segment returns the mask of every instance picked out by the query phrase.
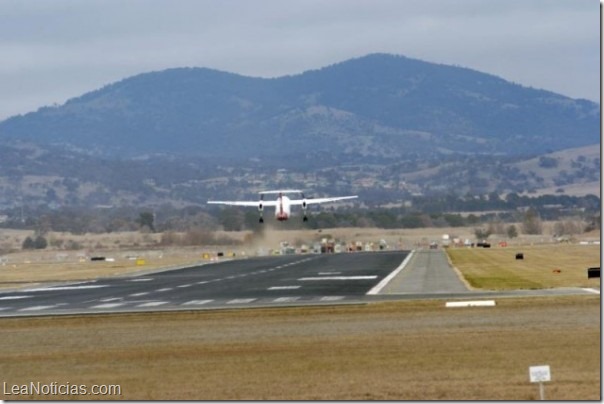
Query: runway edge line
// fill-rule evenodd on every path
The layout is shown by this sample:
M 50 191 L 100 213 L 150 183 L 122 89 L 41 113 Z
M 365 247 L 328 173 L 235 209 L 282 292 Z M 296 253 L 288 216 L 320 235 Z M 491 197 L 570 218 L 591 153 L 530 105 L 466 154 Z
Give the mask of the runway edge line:
M 379 294 L 382 289 L 396 276 L 404 269 L 414 254 L 416 250 L 412 250 L 410 253 L 396 269 L 381 281 L 374 287 L 365 294 L 368 295 L 375 295 Z

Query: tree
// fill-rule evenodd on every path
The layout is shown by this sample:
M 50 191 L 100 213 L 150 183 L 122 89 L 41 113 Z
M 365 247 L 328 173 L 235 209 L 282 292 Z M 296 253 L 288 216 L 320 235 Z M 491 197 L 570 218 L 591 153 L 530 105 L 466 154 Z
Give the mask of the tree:
M 538 212 L 533 208 L 529 208 L 524 215 L 524 219 L 522 225 L 523 233 L 531 235 L 538 235 L 542 234 L 543 229 L 541 219 Z
M 46 239 L 42 236 L 40 235 L 38 236 L 37 236 L 33 242 L 34 244 L 34 248 L 37 249 L 43 249 L 47 248 L 48 243 Z
M 515 225 L 509 225 L 507 228 L 507 235 L 510 239 L 518 237 L 518 233 Z
M 477 240 L 486 240 L 490 235 L 491 234 L 489 229 L 475 228 L 474 231 Z
M 154 214 L 150 212 L 140 212 L 139 217 L 136 221 L 140 226 L 142 228 L 146 227 L 148 228 L 153 232 L 155 232 L 154 223 Z
M 48 243 L 46 239 L 40 235 L 38 235 L 35 239 L 29 236 L 23 241 L 22 245 L 22 249 L 26 250 L 39 249 L 44 249 L 47 247 Z
M 28 236 L 23 242 L 22 245 L 22 249 L 26 250 L 33 249 L 35 248 L 35 244 L 33 239 L 32 238 Z

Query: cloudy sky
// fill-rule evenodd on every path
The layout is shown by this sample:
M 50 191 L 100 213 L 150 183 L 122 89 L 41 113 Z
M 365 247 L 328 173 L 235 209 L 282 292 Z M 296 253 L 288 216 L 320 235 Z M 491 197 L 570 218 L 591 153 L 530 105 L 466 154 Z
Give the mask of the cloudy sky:
M 35 110 L 43 105 L 62 104 L 68 99 L 138 73 L 184 66 L 208 67 L 258 77 L 271 77 L 298 73 L 375 52 L 398 54 L 427 61 L 473 68 L 523 85 L 550 90 L 575 98 L 583 98 L 600 102 L 600 3 L 596 0 L 138 0 L 0 0 L 0 119 Z

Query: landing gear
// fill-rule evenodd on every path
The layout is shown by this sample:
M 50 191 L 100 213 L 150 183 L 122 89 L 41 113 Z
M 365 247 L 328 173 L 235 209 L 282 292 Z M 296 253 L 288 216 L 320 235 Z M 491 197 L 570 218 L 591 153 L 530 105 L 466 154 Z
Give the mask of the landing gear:
M 263 217 L 260 217 L 259 219 L 259 223 L 264 223 L 264 221 Z
M 307 222 L 308 220 L 308 218 L 305 214 L 303 217 L 303 222 Z

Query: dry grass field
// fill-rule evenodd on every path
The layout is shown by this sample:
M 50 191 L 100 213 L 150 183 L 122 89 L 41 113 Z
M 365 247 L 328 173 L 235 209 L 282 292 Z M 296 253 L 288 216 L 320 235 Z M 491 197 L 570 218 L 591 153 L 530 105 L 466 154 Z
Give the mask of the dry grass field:
M 498 290 L 511 289 L 538 289 L 560 287 L 600 287 L 600 278 L 587 279 L 587 267 L 600 267 L 600 245 L 560 244 L 542 245 L 524 246 L 512 248 L 508 247 L 478 248 L 448 248 L 447 252 L 453 264 L 470 284 L 473 288 Z M 524 259 L 520 260 L 515 259 L 517 252 L 522 252 Z
M 267 399 L 272 400 L 528 400 L 539 399 L 538 386 L 529 382 L 528 366 L 551 365 L 552 381 L 546 384 L 545 395 L 548 400 L 600 400 L 600 296 L 578 296 L 558 298 L 499 299 L 495 308 L 446 309 L 443 301 L 416 301 L 353 306 L 111 315 L 0 319 L 0 338 L 5 348 L 0 351 L 0 375 L 8 386 L 39 382 L 78 385 L 119 384 L 121 392 L 115 396 L 0 396 L 5 399 L 243 400 Z

